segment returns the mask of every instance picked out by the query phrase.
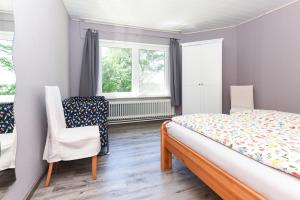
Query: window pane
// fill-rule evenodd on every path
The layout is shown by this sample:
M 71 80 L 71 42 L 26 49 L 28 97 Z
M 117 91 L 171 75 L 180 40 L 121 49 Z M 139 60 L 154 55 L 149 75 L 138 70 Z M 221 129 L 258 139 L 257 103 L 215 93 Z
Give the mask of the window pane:
M 4 40 L 0 40 L 0 95 L 14 95 L 16 90 L 15 79 L 14 69 L 12 57 L 12 41 Z
M 165 75 L 165 52 L 161 51 L 140 49 L 139 52 L 140 73 L 139 78 L 139 83 L 140 83 L 139 87 L 140 93 L 147 94 L 162 94 L 166 92 Z
M 123 92 L 131 92 L 132 88 L 132 50 L 129 48 L 121 48 L 101 47 L 102 55 L 101 61 L 102 67 L 102 93 Z

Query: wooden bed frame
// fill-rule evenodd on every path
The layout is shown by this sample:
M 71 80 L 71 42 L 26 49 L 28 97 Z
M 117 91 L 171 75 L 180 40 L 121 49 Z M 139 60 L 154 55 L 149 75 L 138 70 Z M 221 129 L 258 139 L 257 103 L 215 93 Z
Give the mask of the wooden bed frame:
M 165 121 L 161 127 L 161 170 L 168 170 L 172 168 L 172 153 L 180 160 L 197 176 L 207 185 L 218 194 L 221 198 L 231 200 L 236 199 L 255 200 L 259 200 L 266 199 L 255 191 L 232 176 L 205 158 L 188 147 L 184 144 L 177 140 L 173 137 L 168 135 L 166 126 L 169 121 Z

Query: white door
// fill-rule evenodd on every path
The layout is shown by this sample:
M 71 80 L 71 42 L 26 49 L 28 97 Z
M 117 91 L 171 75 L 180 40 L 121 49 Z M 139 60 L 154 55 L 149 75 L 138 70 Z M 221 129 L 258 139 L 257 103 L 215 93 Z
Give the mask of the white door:
M 219 40 L 214 40 L 183 44 L 182 53 L 182 65 L 182 104 L 183 114 L 204 113 L 222 113 L 222 39 L 217 39 Z

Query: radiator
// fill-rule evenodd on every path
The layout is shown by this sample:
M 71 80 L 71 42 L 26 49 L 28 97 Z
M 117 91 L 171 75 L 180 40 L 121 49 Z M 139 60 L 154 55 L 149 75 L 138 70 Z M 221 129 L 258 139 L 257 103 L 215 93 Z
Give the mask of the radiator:
M 137 121 L 144 121 L 149 120 L 162 119 L 171 117 L 175 115 L 175 110 L 171 105 L 171 101 L 168 99 L 162 99 L 156 100 L 158 99 L 154 100 L 139 100 L 131 101 L 133 100 L 123 101 L 113 101 L 109 102 L 109 117 L 108 119 L 110 124 L 117 123 Z

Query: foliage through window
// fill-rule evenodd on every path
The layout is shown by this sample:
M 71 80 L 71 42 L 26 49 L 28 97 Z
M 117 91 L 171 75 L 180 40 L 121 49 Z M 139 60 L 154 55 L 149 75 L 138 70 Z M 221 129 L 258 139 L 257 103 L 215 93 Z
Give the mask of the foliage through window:
M 99 94 L 103 95 L 109 98 L 119 98 L 150 97 L 169 96 L 169 92 L 168 85 L 169 81 L 168 70 L 168 46 L 158 45 L 153 45 L 138 43 L 108 41 L 100 40 L 100 75 Z
M 165 58 L 165 52 L 161 51 L 140 49 L 139 52 L 139 63 L 140 67 L 139 82 L 139 92 L 147 94 L 148 93 L 152 93 L 154 88 L 158 91 L 162 91 L 165 90 Z
M 130 92 L 132 89 L 132 53 L 131 49 L 127 48 L 116 48 L 102 47 L 102 60 L 101 58 L 102 65 L 102 92 L 106 93 L 117 92 Z
M 15 79 L 14 67 L 12 57 L 12 39 L 9 35 L 13 34 L 12 33 L 4 32 L 0 32 L 0 95 L 14 95 L 15 93 L 16 88 Z

